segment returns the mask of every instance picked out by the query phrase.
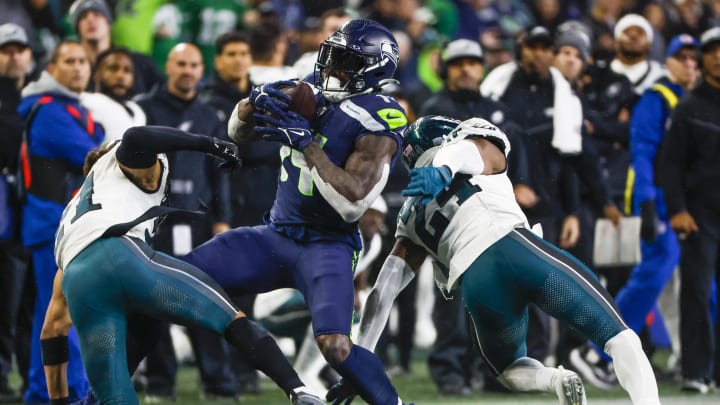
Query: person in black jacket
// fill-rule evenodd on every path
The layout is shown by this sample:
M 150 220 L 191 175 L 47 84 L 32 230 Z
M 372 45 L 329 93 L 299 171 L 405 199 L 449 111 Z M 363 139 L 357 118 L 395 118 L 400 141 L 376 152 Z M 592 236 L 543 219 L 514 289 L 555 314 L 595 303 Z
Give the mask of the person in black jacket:
M 273 187 L 265 187 L 269 184 L 273 184 L 278 175 L 279 157 L 277 146 L 266 142 L 257 142 L 238 146 L 243 160 L 243 167 L 236 170 L 230 175 L 231 205 L 232 218 L 230 222 L 231 227 L 262 224 L 262 215 L 271 207 L 275 195 Z M 216 53 L 213 72 L 205 87 L 200 91 L 198 98 L 201 102 L 215 109 L 219 119 L 227 126 L 228 119 L 238 100 L 248 97 L 253 86 L 249 73 L 249 68 L 252 64 L 252 57 L 249 39 L 244 33 L 230 32 L 220 36 L 216 41 Z M 256 393 L 260 390 L 257 372 L 238 356 L 235 348 L 229 347 L 231 358 L 225 359 L 235 372 L 237 393 Z M 235 304 L 252 320 L 255 294 L 238 297 L 232 297 Z
M 172 169 L 168 204 L 178 208 L 195 210 L 202 201 L 210 206 L 209 218 L 169 218 L 161 224 L 154 241 L 154 249 L 176 256 L 185 254 L 218 233 L 230 229 L 231 213 L 228 176 L 216 167 L 216 163 L 201 154 L 189 151 L 179 151 L 167 155 Z M 199 81 L 203 73 L 202 57 L 198 48 L 191 44 L 182 43 L 175 46 L 170 52 L 166 66 L 168 81 L 166 85 L 155 87 L 151 92 L 139 99 L 138 103 L 146 113 L 148 125 L 162 125 L 225 139 L 223 123 L 218 119 L 214 109 L 200 102 L 197 97 Z M 196 351 L 206 397 L 235 397 L 234 381 L 228 367 L 220 336 L 191 327 L 188 331 L 194 347 L 203 349 Z M 147 360 L 148 376 L 148 395 L 172 398 L 177 365 L 168 332 L 164 340 Z
M 18 112 L 21 96 L 21 90 L 28 81 L 26 76 L 33 59 L 28 37 L 24 29 L 16 24 L 9 23 L 0 25 L 0 402 L 21 402 L 21 397 L 8 385 L 8 375 L 12 367 L 14 353 L 26 388 L 27 386 L 27 366 L 29 351 L 15 350 L 21 346 L 14 342 L 29 341 L 30 331 L 28 322 L 18 322 L 22 320 L 30 321 L 33 316 L 29 313 L 22 315 L 18 313 L 21 298 L 32 300 L 34 285 L 31 277 L 27 277 L 27 269 L 22 259 L 21 245 L 19 235 L 19 209 L 10 176 L 16 170 L 18 154 L 22 137 L 23 121 Z M 29 292 L 23 292 L 23 285 L 27 285 Z
M 720 383 L 720 334 L 713 324 L 709 305 L 712 288 L 720 279 L 718 270 L 720 247 L 720 193 L 717 186 L 720 182 L 720 26 L 704 32 L 701 38 L 702 66 L 704 81 L 677 105 L 671 116 L 671 125 L 663 140 L 658 165 L 660 185 L 665 189 L 665 198 L 670 225 L 678 234 L 681 244 L 680 334 L 681 342 L 682 389 L 704 394 L 709 391 L 708 382 Z
M 506 124 L 506 113 L 502 104 L 480 95 L 480 84 L 484 75 L 484 56 L 479 42 L 466 39 L 458 39 L 447 44 L 442 51 L 439 76 L 443 79 L 444 87 L 424 103 L 420 110 L 420 116 L 441 115 L 461 120 L 477 117 L 482 117 L 499 126 Z M 479 357 L 473 347 L 462 297 L 458 291 L 452 300 L 446 300 L 439 289 L 435 289 L 435 303 L 432 316 L 437 332 L 437 336 L 428 360 L 430 373 L 441 395 L 469 396 L 473 380 L 479 377 L 476 370 Z

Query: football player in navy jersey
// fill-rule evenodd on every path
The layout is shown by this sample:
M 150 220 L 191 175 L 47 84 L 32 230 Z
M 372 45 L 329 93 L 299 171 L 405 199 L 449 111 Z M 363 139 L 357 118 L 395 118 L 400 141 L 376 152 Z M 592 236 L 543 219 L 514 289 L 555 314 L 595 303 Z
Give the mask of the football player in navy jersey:
M 353 272 L 361 245 L 357 220 L 381 192 L 401 149 L 401 134 L 407 123 L 405 112 L 394 98 L 379 94 L 383 85 L 393 82 L 392 76 L 398 64 L 398 46 L 392 34 L 383 26 L 373 21 L 358 19 L 345 24 L 322 44 L 316 64 L 316 113 L 309 120 L 288 109 L 290 98 L 279 90 L 290 82 L 269 83 L 253 89 L 249 98 L 239 103 L 230 120 L 228 130 L 230 138 L 240 143 L 262 136 L 263 140 L 281 142 L 282 164 L 275 201 L 262 226 L 238 228 L 218 235 L 186 256 L 184 260 L 199 267 L 214 278 L 232 295 L 263 292 L 286 287 L 296 288 L 302 292 L 310 310 L 317 343 L 326 360 L 353 386 L 364 400 L 371 404 L 394 405 L 402 403 L 376 356 L 369 351 L 352 343 L 349 337 L 353 308 Z M 248 103 L 255 109 L 256 128 L 241 121 L 237 113 Z

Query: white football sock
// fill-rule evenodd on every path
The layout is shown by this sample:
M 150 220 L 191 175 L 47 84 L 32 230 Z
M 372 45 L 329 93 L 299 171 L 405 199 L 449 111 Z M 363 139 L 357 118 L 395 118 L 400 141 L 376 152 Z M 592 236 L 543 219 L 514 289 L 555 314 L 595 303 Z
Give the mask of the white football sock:
M 643 350 L 639 337 L 629 328 L 616 335 L 607 342 L 604 349 L 613 359 L 614 369 L 620 384 L 628 393 L 634 405 L 659 405 L 660 403 L 657 384 L 653 370 Z

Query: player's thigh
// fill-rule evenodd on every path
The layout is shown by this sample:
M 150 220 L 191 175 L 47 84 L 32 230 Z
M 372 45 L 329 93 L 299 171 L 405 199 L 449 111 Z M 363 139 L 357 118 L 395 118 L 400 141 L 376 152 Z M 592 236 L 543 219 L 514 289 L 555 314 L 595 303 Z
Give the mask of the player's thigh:
M 601 347 L 612 337 L 627 327 L 621 317 L 612 298 L 592 272 L 576 258 L 550 244 L 525 229 L 513 231 L 509 236 L 517 245 L 516 254 L 509 257 L 516 269 L 516 274 L 535 287 L 532 297 L 535 304 L 548 314 L 584 333 L 588 338 Z
M 357 261 L 358 252 L 345 243 L 308 243 L 299 257 L 295 277 L 295 286 L 303 293 L 312 317 L 314 335 L 333 334 L 349 335 L 351 326 L 354 300 L 353 291 L 353 281 L 354 267 Z
M 78 335 L 84 367 L 92 388 L 101 403 L 114 403 L 115 399 L 123 403 L 138 403 L 128 372 L 126 353 L 126 322 L 123 303 L 116 295 L 123 290 L 112 285 L 112 274 L 101 267 L 93 270 L 91 266 L 94 262 L 87 257 L 79 256 L 66 268 L 63 278 L 63 290 L 66 296 L 69 311 Z
M 526 355 L 526 342 L 528 319 L 527 304 L 528 300 L 521 292 L 521 288 L 510 280 L 509 271 L 503 264 L 502 257 L 496 254 L 492 249 L 482 254 L 463 275 L 461 286 L 464 301 L 473 323 L 472 335 L 482 355 L 492 372 L 498 375 L 516 359 Z
M 227 324 L 232 320 L 237 312 L 228 296 L 210 276 L 193 266 L 183 261 L 153 250 L 145 242 L 126 238 L 120 240 L 129 253 L 123 257 L 123 267 L 128 276 L 123 279 L 125 294 L 128 298 L 128 310 L 145 314 L 153 317 L 188 326 L 199 326 L 209 328 L 217 332 L 222 332 Z
M 236 296 L 252 293 L 266 292 L 281 287 L 282 271 L 287 262 L 293 262 L 292 258 L 288 259 L 288 255 L 294 254 L 295 250 L 288 240 L 277 233 L 264 226 L 256 227 L 240 227 L 219 234 L 181 258 L 209 275 L 221 285 L 229 294 Z

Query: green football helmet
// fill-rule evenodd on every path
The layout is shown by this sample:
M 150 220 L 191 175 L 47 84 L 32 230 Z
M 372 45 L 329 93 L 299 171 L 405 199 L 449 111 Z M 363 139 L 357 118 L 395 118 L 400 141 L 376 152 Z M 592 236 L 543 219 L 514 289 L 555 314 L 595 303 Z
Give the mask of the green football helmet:
M 455 129 L 460 123 L 460 121 L 444 116 L 434 115 L 420 118 L 407 127 L 403 134 L 403 146 L 402 161 L 408 170 L 412 169 L 421 155 L 430 148 L 440 145 L 443 141 L 443 137 Z

